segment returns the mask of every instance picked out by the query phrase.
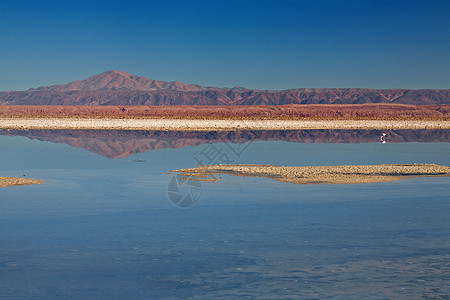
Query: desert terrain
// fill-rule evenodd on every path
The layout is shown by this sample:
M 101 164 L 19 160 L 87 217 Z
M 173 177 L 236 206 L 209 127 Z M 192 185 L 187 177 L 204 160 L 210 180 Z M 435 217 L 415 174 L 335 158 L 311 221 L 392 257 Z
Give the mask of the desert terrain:
M 0 129 L 70 129 L 135 130 L 172 130 L 191 131 L 262 130 L 328 129 L 450 129 L 449 105 L 428 105 L 424 106 L 395 104 L 363 104 L 359 105 L 307 105 L 257 106 L 24 106 L 6 105 L 0 106 Z
M 282 90 L 256 90 L 239 87 L 230 88 L 222 87 L 210 87 L 173 81 L 161 81 L 112 70 L 78 81 L 63 84 L 33 88 L 23 91 L 8 91 L 0 92 L 0 129 L 103 129 L 126 130 L 182 130 L 186 131 L 215 130 L 236 130 L 240 129 L 257 130 L 329 129 L 437 129 L 450 128 L 450 90 L 431 90 L 340 88 L 305 88 Z
M 13 117 L 22 117 L 95 118 L 144 118 L 221 119 L 336 119 L 434 119 L 450 120 L 450 105 L 419 105 L 370 103 L 372 104 L 327 104 L 305 105 L 294 104 L 288 105 L 250 105 L 246 106 L 238 105 L 178 105 L 156 106 L 114 106 L 106 105 L 102 106 L 68 105 L 0 105 L 0 118 Z

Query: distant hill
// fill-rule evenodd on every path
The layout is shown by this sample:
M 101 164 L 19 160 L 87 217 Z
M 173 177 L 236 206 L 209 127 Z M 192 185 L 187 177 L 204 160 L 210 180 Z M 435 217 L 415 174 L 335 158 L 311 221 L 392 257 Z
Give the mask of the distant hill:
M 187 84 L 179 82 L 171 82 L 154 80 L 139 76 L 133 75 L 123 71 L 117 71 L 111 70 L 84 80 L 71 82 L 71 83 L 38 88 L 28 90 L 33 92 L 37 91 L 44 92 L 44 91 L 59 92 L 88 91 L 159 91 L 163 90 L 168 91 L 202 91 L 208 89 L 202 86 Z
M 14 91 L 0 92 L 0 105 L 7 105 L 274 105 L 297 104 L 350 104 L 373 103 L 390 103 L 424 105 L 437 104 L 450 104 L 450 89 L 441 90 L 423 89 L 418 90 L 398 89 L 371 89 L 349 88 L 303 88 L 277 91 L 261 90 L 253 90 L 239 87 L 231 88 L 205 87 L 200 85 L 177 82 L 160 81 L 130 74 L 123 71 L 109 71 L 80 81 L 76 81 L 66 84 L 41 87 L 24 91 Z

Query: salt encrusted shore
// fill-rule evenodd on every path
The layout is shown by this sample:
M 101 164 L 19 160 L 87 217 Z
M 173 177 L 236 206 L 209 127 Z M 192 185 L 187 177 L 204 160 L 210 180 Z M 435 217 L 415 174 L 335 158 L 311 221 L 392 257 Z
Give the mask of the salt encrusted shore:
M 365 183 L 386 182 L 418 177 L 445 176 L 450 176 L 450 167 L 431 164 L 384 164 L 382 165 L 355 165 L 333 166 L 284 166 L 262 165 L 209 165 L 192 168 L 176 170 L 169 172 L 179 174 L 181 178 L 187 180 L 213 181 L 220 180 L 214 175 L 221 174 L 228 174 L 236 176 L 249 177 L 264 177 L 273 179 L 279 181 L 301 184 L 348 184 Z
M 25 178 L 9 177 L 0 177 L 0 187 L 8 187 L 24 185 L 28 185 L 39 184 L 43 182 L 44 181 L 38 180 Z
M 287 120 L 265 119 L 267 120 L 243 119 L 236 120 L 228 119 L 175 119 L 151 118 L 147 119 L 119 118 L 31 118 L 24 117 L 18 118 L 11 118 L 5 117 L 0 119 L 0 129 L 19 129 L 23 130 L 42 129 L 49 129 L 53 130 L 62 129 L 72 129 L 125 130 L 152 130 L 175 131 L 216 131 L 239 130 L 291 130 L 314 129 L 429 129 L 450 129 L 450 120 L 338 120 Z

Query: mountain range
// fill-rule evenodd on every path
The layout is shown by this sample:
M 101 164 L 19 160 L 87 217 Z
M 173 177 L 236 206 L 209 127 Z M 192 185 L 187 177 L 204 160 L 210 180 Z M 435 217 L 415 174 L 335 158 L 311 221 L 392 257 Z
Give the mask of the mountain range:
M 256 90 L 239 87 L 230 88 L 206 87 L 195 84 L 188 84 L 175 81 L 170 82 L 156 80 L 130 74 L 123 71 L 108 71 L 83 80 L 77 81 L 66 84 L 47 86 L 21 91 L 10 91 L 0 92 L 0 105 L 275 105 L 298 104 L 350 104 L 373 103 L 390 103 L 423 105 L 438 104 L 450 104 L 450 89 L 437 90 L 433 89 L 373 89 L 351 88 L 302 88 L 276 91 L 270 90 Z

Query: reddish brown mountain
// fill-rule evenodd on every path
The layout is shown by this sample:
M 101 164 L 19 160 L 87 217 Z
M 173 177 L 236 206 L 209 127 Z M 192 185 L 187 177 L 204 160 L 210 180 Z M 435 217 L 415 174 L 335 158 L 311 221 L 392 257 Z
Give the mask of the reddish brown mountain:
M 159 91 L 163 90 L 168 91 L 202 91 L 208 89 L 199 85 L 194 85 L 177 82 L 158 81 L 139 76 L 133 75 L 123 71 L 117 71 L 111 70 L 98 75 L 93 76 L 87 79 L 79 81 L 75 81 L 67 84 L 56 85 L 34 89 L 30 89 L 29 91 L 36 91 L 45 92 L 43 91 L 60 92 L 87 91 L 104 91 L 108 90 L 113 91 Z
M 119 131 L 95 130 L 0 130 L 0 135 L 17 136 L 22 136 L 43 141 L 67 144 L 73 147 L 83 148 L 109 158 L 124 158 L 134 154 L 153 150 L 171 148 L 179 148 L 210 143 L 229 143 L 240 144 L 255 141 L 282 141 L 302 143 L 361 143 L 380 142 L 381 130 L 298 130 L 276 131 L 243 131 L 221 132 L 195 132 L 151 131 Z M 411 142 L 450 142 L 450 130 L 386 130 L 388 143 Z M 236 145 L 228 150 L 240 151 L 246 147 L 245 145 Z
M 347 88 L 307 88 L 278 91 L 253 90 L 242 88 L 226 88 L 206 87 L 178 82 L 172 82 L 152 80 L 120 71 L 109 71 L 84 80 L 72 82 L 68 84 L 45 87 L 15 92 L 0 92 L 0 104 L 5 105 L 271 105 L 294 104 L 350 104 L 373 103 L 393 103 L 422 105 L 437 104 L 450 104 L 450 89 L 436 90 L 424 89 L 418 90 L 396 89 L 369 89 Z

